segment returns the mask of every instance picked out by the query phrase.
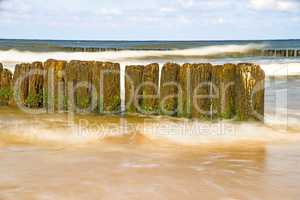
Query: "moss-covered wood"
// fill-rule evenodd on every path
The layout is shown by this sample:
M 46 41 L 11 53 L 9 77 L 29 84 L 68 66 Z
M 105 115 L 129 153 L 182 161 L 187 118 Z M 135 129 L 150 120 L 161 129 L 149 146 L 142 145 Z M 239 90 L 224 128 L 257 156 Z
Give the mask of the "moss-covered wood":
M 212 86 L 211 82 L 212 72 L 212 65 L 210 64 L 196 64 L 192 66 L 191 74 L 192 74 L 191 78 L 192 88 L 192 117 L 195 118 L 203 119 L 208 120 L 206 119 L 211 119 L 212 115 L 212 109 L 211 104 L 212 106 L 211 96 Z
M 177 116 L 182 117 L 190 118 L 191 117 L 192 107 L 192 95 L 191 78 L 192 64 L 187 64 L 189 63 L 182 65 L 179 70 L 178 81 L 180 88 L 178 94 L 178 111 Z
M 264 121 L 265 99 L 265 72 L 259 67 L 261 66 L 255 66 L 255 72 L 254 78 L 256 82 L 253 93 L 252 99 L 254 112 L 252 115 L 254 118 L 255 119 L 260 121 Z
M 238 64 L 236 72 L 236 112 L 238 120 L 246 121 L 244 120 L 254 119 L 263 120 L 264 116 L 264 83 L 265 75 L 261 68 L 257 65 L 252 64 L 248 63 L 242 63 Z
M 100 96 L 101 90 L 101 79 L 100 81 L 101 73 L 101 69 L 104 64 L 103 62 L 94 62 L 94 64 L 92 68 L 92 91 L 92 103 L 94 108 L 93 108 L 95 113 L 100 113 L 101 111 L 101 106 L 103 102 L 101 102 L 101 94 Z
M 236 91 L 235 87 L 236 75 L 236 65 L 232 64 L 223 64 L 225 65 L 221 65 L 215 66 L 213 67 L 212 78 L 213 87 L 212 90 L 213 113 L 214 117 L 224 119 L 233 119 L 236 113 L 235 110 L 235 103 Z
M 43 90 L 44 74 L 43 63 L 39 62 L 35 62 L 31 64 L 29 73 L 28 82 L 28 95 L 26 99 L 26 104 L 28 107 L 32 107 L 37 108 L 42 106 L 43 104 Z
M 91 112 L 92 104 L 91 105 L 92 99 L 92 69 L 94 64 L 93 62 L 83 61 L 72 61 L 67 64 L 66 72 L 67 82 L 67 90 L 68 106 L 70 111 L 74 111 L 79 112 L 87 111 Z
M 44 64 L 45 73 L 44 80 L 44 103 L 45 109 L 46 107 L 49 112 L 59 111 L 63 111 L 67 110 L 67 106 L 66 81 L 66 74 L 65 72 L 67 63 L 66 61 L 54 60 L 47 60 Z
M 143 82 L 143 78 L 144 66 L 140 65 L 134 65 L 132 66 L 126 66 L 125 75 L 126 73 L 125 80 L 125 101 L 126 111 L 129 113 L 136 113 L 140 111 L 142 100 L 143 90 L 142 86 Z
M 155 63 L 153 64 L 147 65 L 144 67 L 143 76 L 143 93 L 142 108 L 142 112 L 145 114 L 158 114 L 159 112 L 159 65 Z
M 222 87 L 223 83 L 222 79 L 223 75 L 223 70 L 224 66 L 222 65 L 214 65 L 212 69 L 212 89 L 211 93 L 212 97 L 212 115 L 213 119 L 223 118 L 222 117 L 222 105 L 221 107 L 222 99 Z M 235 72 L 234 73 L 235 75 Z
M 8 69 L 4 69 L 1 63 L 0 64 L 0 106 L 7 105 L 8 105 L 10 100 L 12 97 L 12 88 L 11 90 L 12 82 L 12 74 Z
M 31 65 L 30 63 L 23 63 L 15 66 L 15 71 L 13 77 L 13 91 L 14 97 L 12 101 L 10 101 L 10 104 L 13 105 L 17 105 L 17 104 L 25 106 L 27 105 L 27 99 L 29 95 L 29 79 L 30 75 Z
M 291 49 L 289 50 L 288 51 L 288 55 L 286 56 L 291 57 L 295 56 L 295 50 Z
M 125 81 L 125 102 L 127 112 L 141 112 L 145 114 L 160 114 L 209 120 L 213 118 L 229 119 L 236 118 L 240 120 L 256 119 L 263 120 L 264 110 L 264 95 L 265 75 L 262 69 L 257 65 L 245 63 L 236 65 L 232 64 L 226 64 L 222 66 L 213 66 L 209 64 L 185 64 L 181 66 L 172 63 L 168 63 L 163 66 L 159 87 L 159 64 L 153 64 L 142 66 L 127 66 Z M 0 104 L 16 105 L 12 93 L 16 95 L 19 105 L 31 107 L 40 107 L 45 106 L 52 111 L 66 110 L 67 106 L 72 111 L 82 112 L 113 113 L 119 113 L 121 109 L 120 84 L 120 65 L 116 63 L 87 61 L 72 61 L 68 63 L 66 61 L 48 60 L 43 65 L 41 62 L 27 63 L 16 65 L 13 79 L 11 73 L 0 65 Z
M 178 82 L 179 76 L 180 65 L 173 63 L 168 63 L 163 66 L 161 74 L 160 91 L 160 113 L 164 115 L 170 115 L 172 116 L 177 115 L 178 99 L 179 86 Z
M 121 111 L 121 107 L 120 86 L 120 64 L 116 63 L 105 62 L 100 69 L 100 112 L 103 113 L 117 113 Z

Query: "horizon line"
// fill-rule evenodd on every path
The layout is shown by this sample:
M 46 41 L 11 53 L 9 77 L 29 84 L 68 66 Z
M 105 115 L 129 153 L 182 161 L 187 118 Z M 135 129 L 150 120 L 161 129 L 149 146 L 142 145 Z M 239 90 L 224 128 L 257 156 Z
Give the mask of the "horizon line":
M 174 40 L 154 39 L 137 40 L 117 39 L 107 39 L 103 40 L 95 39 L 44 39 L 22 38 L 0 38 L 0 40 L 22 40 L 26 41 L 30 40 L 41 41 L 81 41 L 108 42 L 210 42 L 233 41 L 285 41 L 300 40 L 300 38 L 296 38 L 276 39 L 223 39 L 225 40 L 220 39 L 208 40 L 204 39 L 186 40 Z

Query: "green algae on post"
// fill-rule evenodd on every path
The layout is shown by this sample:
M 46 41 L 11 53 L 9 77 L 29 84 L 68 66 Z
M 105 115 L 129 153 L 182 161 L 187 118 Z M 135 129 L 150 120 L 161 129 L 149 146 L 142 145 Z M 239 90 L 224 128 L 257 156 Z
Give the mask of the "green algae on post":
M 120 92 L 121 88 L 120 83 L 120 64 L 116 63 L 105 62 L 100 69 L 100 79 L 101 83 L 100 94 L 100 112 L 106 114 L 118 113 L 121 112 L 121 99 Z
M 52 60 L 47 60 L 44 64 L 45 75 L 44 78 L 44 107 L 49 111 L 53 112 L 57 110 L 59 111 L 63 111 L 67 110 L 67 106 L 66 81 L 66 74 L 65 72 L 67 63 L 66 61 Z
M 142 106 L 142 110 L 144 114 L 158 114 L 159 112 L 159 65 L 155 63 L 153 64 L 147 65 L 144 67 L 143 78 L 143 95 Z
M 0 106 L 3 105 L 1 106 L 5 105 L 5 106 L 9 104 L 9 102 L 12 97 L 12 88 L 11 90 L 12 82 L 12 73 L 8 70 L 3 68 L 2 64 L 0 62 Z
M 251 119 L 255 119 L 263 121 L 264 109 L 264 85 L 265 75 L 261 68 L 257 65 L 248 63 L 242 63 L 237 65 L 236 86 L 236 109 L 237 119 L 243 121 Z
M 207 120 L 211 119 L 211 81 L 212 65 L 207 63 L 208 64 L 196 64 L 192 65 L 191 71 L 192 77 L 191 75 L 192 101 L 192 117 L 195 118 Z
M 242 121 L 252 119 L 264 121 L 264 95 L 265 75 L 263 70 L 258 65 L 246 63 L 236 64 L 227 64 L 216 66 L 209 64 L 185 64 L 181 66 L 174 63 L 168 63 L 163 66 L 161 77 L 159 79 L 159 64 L 153 64 L 142 66 L 126 66 L 125 85 L 125 108 L 128 113 L 140 113 L 152 115 L 158 114 L 205 120 L 222 119 L 237 119 Z M 64 61 L 48 60 L 44 64 L 40 62 L 17 64 L 13 75 L 0 64 L 0 105 L 23 106 L 31 108 L 44 108 L 49 112 L 59 111 L 82 112 L 88 113 L 95 112 L 101 114 L 117 114 L 121 112 L 121 98 L 120 67 L 118 63 L 88 61 Z
M 141 87 L 143 83 L 143 76 L 144 66 L 138 65 L 134 66 L 126 66 L 125 73 L 125 99 L 126 111 L 129 113 L 136 113 L 140 112 L 140 107 L 142 102 L 143 88 Z
M 179 86 L 178 81 L 180 65 L 173 63 L 168 63 L 163 66 L 161 74 L 160 91 L 160 114 L 165 115 L 169 115 L 173 116 L 177 115 L 178 100 Z
M 188 63 L 182 65 L 179 70 L 178 82 L 180 87 L 178 101 L 178 111 L 177 116 L 180 117 L 190 118 L 191 116 L 192 107 L 191 88 L 191 72 L 192 64 L 188 64 Z

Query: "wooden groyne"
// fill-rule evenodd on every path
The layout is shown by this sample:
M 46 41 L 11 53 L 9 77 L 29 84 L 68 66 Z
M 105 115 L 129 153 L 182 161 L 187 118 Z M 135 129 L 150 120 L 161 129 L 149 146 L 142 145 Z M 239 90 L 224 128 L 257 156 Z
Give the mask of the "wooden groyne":
M 278 48 L 269 48 L 265 49 L 253 49 L 247 52 L 224 53 L 224 55 L 231 56 L 256 56 L 277 57 L 300 57 L 300 49 L 296 49 Z M 113 52 L 126 50 L 135 51 L 166 51 L 177 50 L 179 49 L 161 48 L 107 48 L 87 47 L 62 47 L 62 50 L 66 51 L 75 52 Z M 201 56 L 204 57 L 206 56 Z
M 74 112 L 78 113 L 85 112 L 104 114 L 116 114 L 126 111 L 126 113 L 138 113 L 150 115 L 165 115 L 206 120 L 221 119 L 228 119 L 247 120 L 251 119 L 264 120 L 264 93 L 265 75 L 260 66 L 251 63 L 212 65 L 208 63 L 179 65 L 174 63 L 168 63 L 161 67 L 155 63 L 147 65 L 126 66 L 125 73 L 121 75 L 120 64 L 108 62 L 84 61 L 69 61 L 49 60 L 45 62 L 24 63 L 16 65 L 14 74 L 0 65 L 0 105 L 16 106 L 30 108 L 43 108 L 48 112 Z M 121 76 L 125 76 L 125 98 L 121 99 Z M 120 109 L 124 99 L 125 110 Z
M 300 57 L 300 49 L 266 49 L 262 50 L 262 52 L 263 57 L 264 56 L 277 57 Z
M 66 51 L 77 52 L 103 52 L 114 51 L 112 52 L 128 50 L 133 51 L 168 51 L 173 49 L 165 48 L 106 48 L 88 47 L 62 47 L 62 49 Z

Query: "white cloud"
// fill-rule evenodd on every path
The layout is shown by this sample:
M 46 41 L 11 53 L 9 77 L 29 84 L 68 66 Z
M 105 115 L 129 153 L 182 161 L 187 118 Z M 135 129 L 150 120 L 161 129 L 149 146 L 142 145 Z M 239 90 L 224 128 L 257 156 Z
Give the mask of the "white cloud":
M 178 11 L 174 8 L 170 7 L 164 7 L 160 8 L 160 11 L 163 12 L 174 12 Z
M 177 0 L 177 3 L 181 6 L 185 8 L 189 8 L 193 6 L 195 4 L 194 0 Z
M 250 0 L 250 7 L 256 10 L 267 10 L 284 11 L 296 11 L 300 8 L 300 4 L 299 1 L 293 0 Z
M 178 16 L 178 20 L 180 23 L 187 24 L 191 23 L 191 19 L 183 15 L 179 15 L 181 16 Z

